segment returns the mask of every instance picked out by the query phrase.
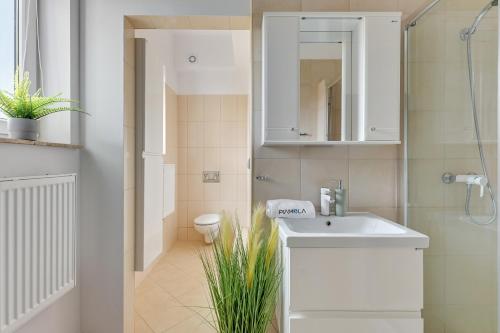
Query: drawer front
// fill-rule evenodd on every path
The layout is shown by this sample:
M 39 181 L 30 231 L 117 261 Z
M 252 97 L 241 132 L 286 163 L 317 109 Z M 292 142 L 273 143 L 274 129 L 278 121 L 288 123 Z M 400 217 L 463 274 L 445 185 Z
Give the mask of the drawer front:
M 296 319 L 292 318 L 290 321 L 290 333 L 377 333 L 423 333 L 423 320 L 418 318 L 402 319 L 389 318 L 391 319 L 377 318 L 316 318 Z
M 420 311 L 423 306 L 423 261 L 422 250 L 402 248 L 373 248 L 369 249 L 327 248 L 291 248 L 290 253 L 289 293 L 290 299 L 290 311 Z

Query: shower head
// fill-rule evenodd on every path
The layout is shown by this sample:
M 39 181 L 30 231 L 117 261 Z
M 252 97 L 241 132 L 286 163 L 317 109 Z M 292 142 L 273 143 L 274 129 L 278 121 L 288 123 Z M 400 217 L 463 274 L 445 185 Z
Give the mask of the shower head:
M 462 40 L 466 41 L 467 40 L 476 32 L 479 25 L 484 17 L 493 7 L 498 6 L 498 0 L 493 0 L 486 5 L 476 17 L 472 24 L 469 28 L 465 28 L 460 32 L 460 36 Z

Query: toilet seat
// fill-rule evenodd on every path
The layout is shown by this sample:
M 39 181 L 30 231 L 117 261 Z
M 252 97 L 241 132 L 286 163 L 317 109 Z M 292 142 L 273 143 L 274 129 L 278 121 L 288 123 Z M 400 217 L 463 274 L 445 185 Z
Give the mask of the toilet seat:
M 220 215 L 218 214 L 203 214 L 205 215 L 198 216 L 198 217 L 194 219 L 194 223 L 197 225 L 201 226 L 218 224 L 220 221 Z

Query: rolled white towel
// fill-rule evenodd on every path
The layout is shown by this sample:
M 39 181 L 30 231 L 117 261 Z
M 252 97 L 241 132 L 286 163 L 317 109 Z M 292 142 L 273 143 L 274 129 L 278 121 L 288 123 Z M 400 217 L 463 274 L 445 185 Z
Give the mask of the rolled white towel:
M 277 200 L 268 200 L 266 204 L 266 213 L 269 218 L 276 218 L 280 217 L 287 218 L 315 218 L 315 208 L 311 201 L 306 201 L 283 199 L 279 199 Z

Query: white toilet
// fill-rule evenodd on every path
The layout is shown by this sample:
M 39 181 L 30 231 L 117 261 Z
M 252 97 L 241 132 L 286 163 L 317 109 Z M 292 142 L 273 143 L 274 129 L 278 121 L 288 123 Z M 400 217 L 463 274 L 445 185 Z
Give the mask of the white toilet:
M 217 237 L 219 232 L 220 218 L 220 214 L 204 214 L 194 219 L 194 227 L 196 231 L 204 235 L 204 241 L 208 244 L 212 243 Z

